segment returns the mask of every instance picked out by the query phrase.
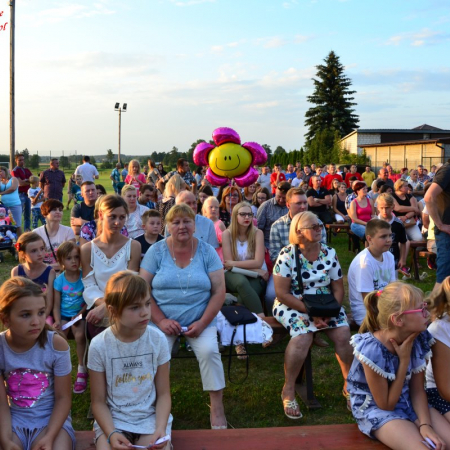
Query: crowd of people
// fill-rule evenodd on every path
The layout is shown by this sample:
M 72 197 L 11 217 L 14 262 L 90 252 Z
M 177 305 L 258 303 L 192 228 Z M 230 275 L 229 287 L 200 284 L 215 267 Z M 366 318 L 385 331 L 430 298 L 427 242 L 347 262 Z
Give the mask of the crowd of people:
M 119 163 L 110 174 L 114 194 L 108 195 L 103 185 L 96 184 L 99 174 L 87 155 L 69 180 L 66 209 L 73 202 L 69 227 L 62 224 L 65 180 L 57 159 L 51 159 L 50 168 L 36 177 L 24 165 L 24 157 L 18 153 L 13 171 L 0 167 L 0 194 L 17 227 L 17 250 L 20 261 L 0 288 L 0 317 L 7 329 L 0 334 L 0 449 L 73 448 L 75 436 L 70 419 L 71 392 L 82 395 L 90 384 L 97 449 L 128 449 L 130 444 L 170 449 L 170 441 L 157 441 L 170 433 L 172 424 L 169 367 L 171 352 L 182 336 L 197 358 L 204 390 L 209 393 L 211 429 L 228 428 L 223 401 L 225 378 L 219 349 L 217 317 L 228 293 L 260 319 L 272 314 L 290 335 L 284 358 L 285 381 L 280 395 L 285 415 L 292 420 L 303 417 L 295 395 L 295 382 L 311 345 L 329 346 L 320 336 L 326 335 L 332 343 L 343 378 L 342 394 L 361 431 L 393 448 L 422 448 L 421 440 L 440 449 L 450 444 L 450 387 L 446 373 L 450 364 L 450 268 L 448 252 L 450 228 L 450 164 L 395 172 L 389 163 L 379 169 L 378 178 L 368 165 L 359 174 L 357 166 L 309 165 L 262 167 L 257 182 L 242 189 L 232 184 L 220 187 L 210 185 L 203 167 L 192 173 L 188 161 L 180 159 L 175 170 L 167 172 L 150 159 L 144 168 L 134 159 L 124 171 Z M 348 271 L 349 312 L 343 306 L 345 291 L 343 274 L 336 251 L 327 242 L 326 224 L 347 225 L 366 247 L 355 256 Z M 427 266 L 436 271 L 436 287 L 426 300 L 419 289 L 397 280 L 399 275 L 410 278 L 407 257 L 410 241 L 422 241 L 431 253 Z M 74 337 L 78 364 L 75 382 L 71 388 L 71 363 L 67 337 Z M 235 349 L 239 359 L 248 359 L 246 345 L 238 344 Z M 360 326 L 359 333 L 351 336 L 350 324 Z

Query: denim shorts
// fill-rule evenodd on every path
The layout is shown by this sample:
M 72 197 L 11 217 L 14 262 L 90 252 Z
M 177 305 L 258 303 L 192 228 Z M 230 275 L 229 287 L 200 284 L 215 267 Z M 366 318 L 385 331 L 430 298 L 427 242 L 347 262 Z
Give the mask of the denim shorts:
M 436 263 L 437 267 L 436 276 L 436 283 L 442 283 L 446 277 L 450 275 L 450 253 L 448 250 L 450 247 L 450 235 L 437 229 L 435 226 L 435 239 L 437 250 L 437 254 Z

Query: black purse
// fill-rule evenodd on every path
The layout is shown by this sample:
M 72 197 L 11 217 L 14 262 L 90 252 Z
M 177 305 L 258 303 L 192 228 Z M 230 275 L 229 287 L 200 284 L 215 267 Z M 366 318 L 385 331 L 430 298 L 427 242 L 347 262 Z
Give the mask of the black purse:
M 238 305 L 230 306 L 224 306 L 221 308 L 221 312 L 230 324 L 236 328 L 234 328 L 230 344 L 229 358 L 228 365 L 228 377 L 230 382 L 234 383 L 231 379 L 231 371 L 232 351 L 234 339 L 237 330 L 237 326 L 243 325 L 244 347 L 247 355 L 246 362 L 246 377 L 240 382 L 242 383 L 246 380 L 248 376 L 249 366 L 249 358 L 247 349 L 246 334 L 246 325 L 257 322 L 257 319 L 246 307 Z M 234 384 L 240 384 L 239 382 Z
M 332 293 L 328 294 L 304 294 L 303 282 L 299 257 L 300 248 L 296 245 L 294 250 L 295 252 L 295 256 L 297 275 L 298 287 L 308 314 L 312 317 L 337 317 L 340 311 L 341 306 Z

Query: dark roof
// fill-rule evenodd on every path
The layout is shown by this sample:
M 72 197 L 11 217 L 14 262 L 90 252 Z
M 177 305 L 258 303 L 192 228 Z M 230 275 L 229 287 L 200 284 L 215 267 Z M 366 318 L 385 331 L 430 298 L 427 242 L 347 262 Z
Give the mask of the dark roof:
M 422 130 L 439 131 L 443 131 L 442 129 L 435 127 L 432 126 L 427 124 L 423 124 L 423 125 L 413 128 L 413 130 Z
M 446 133 L 446 134 L 450 133 L 450 130 L 437 130 L 439 129 L 434 130 L 412 129 L 359 129 L 354 131 L 359 133 L 363 132 L 364 133 L 403 133 L 420 134 L 424 134 L 424 131 L 432 131 L 433 134 L 439 134 Z
M 431 139 L 423 140 L 425 139 L 416 140 L 400 141 L 384 143 L 362 144 L 357 147 L 359 147 L 363 148 L 368 147 L 373 147 L 390 146 L 418 144 L 435 143 L 446 143 L 446 144 L 450 143 L 450 137 L 442 137 L 444 138 Z

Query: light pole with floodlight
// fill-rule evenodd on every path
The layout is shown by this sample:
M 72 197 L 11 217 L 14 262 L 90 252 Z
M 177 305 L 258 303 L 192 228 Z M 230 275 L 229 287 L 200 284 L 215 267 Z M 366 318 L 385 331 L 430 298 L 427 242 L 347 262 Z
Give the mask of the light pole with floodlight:
M 118 102 L 117 102 L 114 109 L 119 112 L 119 126 L 118 145 L 118 163 L 121 163 L 121 111 L 126 112 L 127 110 L 127 103 L 123 103 L 122 107 L 120 107 L 120 103 Z

